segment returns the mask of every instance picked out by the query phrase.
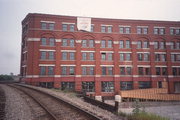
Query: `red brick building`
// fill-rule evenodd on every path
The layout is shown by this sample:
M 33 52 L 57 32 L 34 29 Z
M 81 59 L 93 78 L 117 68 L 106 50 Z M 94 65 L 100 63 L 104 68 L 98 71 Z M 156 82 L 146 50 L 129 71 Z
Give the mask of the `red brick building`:
M 77 30 L 77 17 L 73 16 L 67 16 L 43 14 L 34 14 L 29 13 L 22 22 L 22 35 L 21 70 L 22 81 L 24 81 L 28 84 L 65 89 L 71 89 L 79 91 L 85 91 L 97 95 L 114 95 L 120 90 L 151 88 L 162 87 L 162 81 L 167 81 L 168 83 L 170 93 L 180 93 L 180 22 L 170 21 L 137 20 L 110 19 L 100 18 L 91 18 L 91 32 Z

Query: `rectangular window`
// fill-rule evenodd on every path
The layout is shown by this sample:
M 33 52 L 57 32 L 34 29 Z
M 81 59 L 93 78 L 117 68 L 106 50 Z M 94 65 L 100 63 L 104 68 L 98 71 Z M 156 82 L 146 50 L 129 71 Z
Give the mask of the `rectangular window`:
M 47 45 L 47 43 L 46 38 L 41 38 L 41 45 Z
M 55 24 L 53 23 L 49 23 L 49 28 L 50 30 L 54 30 L 54 28 Z
M 161 72 L 160 67 L 156 67 L 156 75 L 161 75 Z
M 64 66 L 62 68 L 62 75 L 67 75 L 67 68 L 68 67 Z
M 102 93 L 103 92 L 114 92 L 114 82 L 101 82 Z
M 149 61 L 149 53 L 144 53 L 144 61 Z
M 171 54 L 171 60 L 172 62 L 175 61 L 175 54 Z
M 82 91 L 85 92 L 95 92 L 95 83 L 93 82 L 82 82 Z
M 61 90 L 65 90 L 74 91 L 75 89 L 75 83 L 73 82 L 61 82 Z
M 94 25 L 91 25 L 91 32 L 94 32 Z
M 54 60 L 54 52 L 53 51 L 49 51 L 49 60 Z
M 62 29 L 63 31 L 67 31 L 67 29 L 68 25 L 66 24 L 62 24 Z
M 130 53 L 126 53 L 126 61 L 131 61 L 131 54 Z
M 137 42 L 137 47 L 138 49 L 142 48 L 142 42 L 140 41 Z
M 94 47 L 94 40 L 89 40 L 89 47 L 92 47 L 90 48 Z
M 87 47 L 87 40 L 82 40 L 82 47 Z
M 67 60 L 67 52 L 63 52 L 62 55 L 62 60 Z
M 151 82 L 150 81 L 144 82 L 146 81 L 139 81 L 139 89 L 142 89 L 151 88 Z
M 62 39 L 62 46 L 67 46 L 67 39 Z
M 101 53 L 101 60 L 106 60 L 106 53 Z
M 143 28 L 143 34 L 148 34 L 148 28 Z
M 54 67 L 52 66 L 48 66 L 48 75 L 54 75 Z
M 106 42 L 107 41 L 103 40 L 101 42 L 101 48 L 105 48 L 106 46 Z
M 177 68 L 172 68 L 172 74 L 175 76 L 177 76 Z
M 102 67 L 102 75 L 106 75 L 106 67 Z
M 120 67 L 120 75 L 125 75 L 125 67 Z
M 71 75 L 75 75 L 74 66 L 70 66 L 69 69 L 69 74 Z
M 167 68 L 166 67 L 162 67 L 162 75 L 167 75 Z
M 162 61 L 166 61 L 166 54 L 161 54 L 161 59 Z
M 138 71 L 139 75 L 144 75 L 143 68 L 144 67 L 138 67 Z
M 46 58 L 46 52 L 45 51 L 41 51 L 41 60 L 45 60 Z
M 54 38 L 50 38 L 49 41 L 50 46 L 54 46 L 55 44 L 55 39 Z
M 164 28 L 160 28 L 160 35 L 166 34 L 165 33 L 165 29 Z
M 128 39 L 126 42 L 126 48 L 130 48 L 130 41 Z
M 112 26 L 108 26 L 107 29 L 108 29 L 108 33 L 111 33 L 112 31 Z
M 133 88 L 133 82 L 132 81 L 124 82 L 125 81 L 121 82 L 120 83 L 121 90 L 132 90 Z
M 155 61 L 160 61 L 160 54 L 155 54 Z
M 160 42 L 160 49 L 165 49 L 165 42 Z
M 154 28 L 154 34 L 158 34 L 158 28 Z
M 87 75 L 87 72 L 86 67 L 82 67 L 82 75 Z
M 150 75 L 150 68 L 148 67 L 146 68 L 145 69 L 145 75 Z
M 119 31 L 122 35 L 124 32 L 124 28 L 123 27 L 119 27 Z
M 112 48 L 112 40 L 108 40 L 108 48 Z
M 180 42 L 176 42 L 176 49 L 180 49 Z
M 46 75 L 46 67 L 45 66 L 41 66 L 40 69 L 40 75 Z
M 170 47 L 171 49 L 175 49 L 175 43 L 174 42 L 170 42 Z
M 87 53 L 82 53 L 82 60 L 87 60 Z
M 89 67 L 89 75 L 94 75 L 94 67 Z
M 128 34 L 130 34 L 130 28 L 128 27 L 125 28 L 125 33 Z
M 70 39 L 70 47 L 74 47 L 74 40 L 72 39 Z
M 138 53 L 138 61 L 142 61 L 143 60 L 142 53 Z
M 94 60 L 94 53 L 89 53 L 89 60 Z
M 108 71 L 108 75 L 113 75 L 113 67 L 107 67 Z
M 124 41 L 122 40 L 120 40 L 119 45 L 120 48 L 124 48 Z
M 174 29 L 172 27 L 170 30 L 170 34 L 173 35 L 174 33 Z
M 112 53 L 109 53 L 108 56 L 108 60 L 111 61 L 112 61 L 112 57 L 113 57 Z
M 158 49 L 159 47 L 159 42 L 155 41 L 157 42 L 154 42 L 154 49 Z
M 144 41 L 143 43 L 143 45 L 144 43 L 143 48 L 149 48 L 149 45 L 147 41 Z
M 137 30 L 137 34 L 141 34 L 142 32 L 142 28 L 138 27 Z
M 180 54 L 176 54 L 176 61 L 180 61 Z
M 127 75 L 131 75 L 132 73 L 132 68 L 131 67 L 127 67 L 126 69 Z
M 101 32 L 104 33 L 106 32 L 106 27 L 105 26 L 101 26 Z
M 75 56 L 74 52 L 70 52 L 69 55 L 70 53 L 70 60 L 75 60 Z
M 47 29 L 47 24 L 43 22 L 41 24 L 41 29 Z
M 124 61 L 124 54 L 122 53 L 120 53 L 120 61 Z
M 180 33 L 180 29 L 176 29 L 175 32 L 176 35 L 179 35 Z
M 74 32 L 75 26 L 74 24 L 70 24 L 70 31 L 73 32 Z

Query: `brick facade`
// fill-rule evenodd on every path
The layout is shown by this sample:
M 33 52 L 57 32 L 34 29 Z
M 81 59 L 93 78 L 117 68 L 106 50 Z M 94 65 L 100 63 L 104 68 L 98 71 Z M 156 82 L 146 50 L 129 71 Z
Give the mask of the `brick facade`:
M 98 95 L 110 96 L 116 94 L 120 90 L 145 88 L 154 87 L 152 88 L 161 87 L 161 81 L 168 81 L 169 93 L 179 93 L 180 71 L 180 22 L 166 21 L 136 20 L 107 19 L 101 18 L 91 18 L 91 23 L 94 29 L 90 32 L 80 31 L 77 30 L 77 17 L 71 16 L 52 15 L 44 14 L 28 14 L 22 22 L 22 40 L 21 63 L 21 72 L 22 80 L 28 84 L 53 87 L 58 88 L 64 88 L 66 89 L 71 88 L 80 91 L 84 91 Z M 102 29 L 106 29 L 103 33 Z

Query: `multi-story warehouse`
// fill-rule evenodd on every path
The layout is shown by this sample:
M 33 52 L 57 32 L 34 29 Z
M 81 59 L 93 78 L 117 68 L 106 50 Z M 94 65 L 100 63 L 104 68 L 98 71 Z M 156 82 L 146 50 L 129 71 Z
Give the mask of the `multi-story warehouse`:
M 110 19 L 98 18 L 86 18 L 71 16 L 52 15 L 44 14 L 28 14 L 22 22 L 22 40 L 21 63 L 21 72 L 22 80 L 29 84 L 66 89 L 71 89 L 79 91 L 85 91 L 97 95 L 115 95 L 119 90 L 124 90 L 162 87 L 162 81 L 168 81 L 169 93 L 180 93 L 180 22 L 170 21 L 135 20 Z M 79 30 L 78 28 L 84 25 L 84 29 L 90 25 L 90 31 Z

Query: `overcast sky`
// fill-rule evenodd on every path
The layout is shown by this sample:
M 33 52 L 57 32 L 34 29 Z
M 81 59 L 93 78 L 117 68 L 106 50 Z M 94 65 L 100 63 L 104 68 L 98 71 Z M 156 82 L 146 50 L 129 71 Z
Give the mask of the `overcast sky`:
M 180 0 L 0 0 L 0 74 L 9 74 L 11 71 L 15 74 L 19 74 L 20 64 L 20 55 L 21 47 L 20 49 L 21 41 L 21 22 L 28 13 L 44 13 L 62 15 L 80 16 L 91 17 L 115 18 L 126 19 L 132 19 L 155 20 L 161 20 L 180 21 Z

